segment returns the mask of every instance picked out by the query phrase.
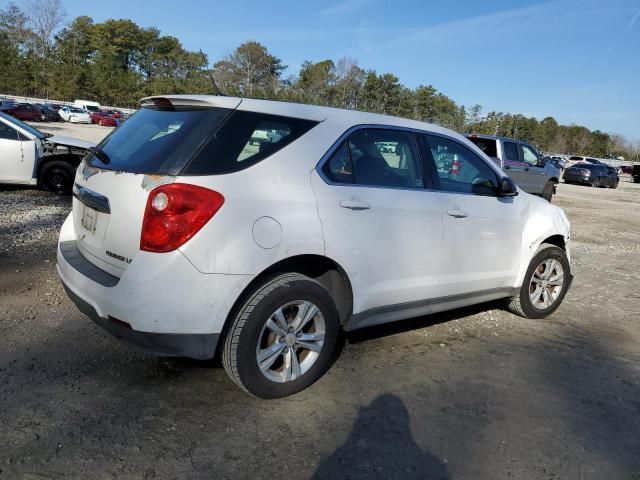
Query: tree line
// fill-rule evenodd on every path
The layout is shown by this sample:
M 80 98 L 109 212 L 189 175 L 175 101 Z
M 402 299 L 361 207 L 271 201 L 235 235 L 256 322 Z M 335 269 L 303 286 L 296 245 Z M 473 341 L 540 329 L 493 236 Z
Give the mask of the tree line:
M 491 111 L 485 113 L 480 105 L 464 107 L 428 83 L 409 89 L 395 75 L 361 68 L 356 60 L 349 58 L 304 63 L 297 74 L 285 76 L 287 66 L 257 41 L 246 41 L 226 57 L 212 64 L 204 53 L 186 50 L 176 37 L 163 35 L 156 27 L 144 28 L 127 19 L 110 19 L 97 24 L 89 16 L 79 16 L 67 23 L 60 0 L 26 0 L 24 9 L 12 3 L 0 11 L 0 93 L 64 100 L 89 99 L 108 105 L 135 106 L 140 98 L 150 95 L 175 93 L 216 93 L 216 89 L 225 94 L 300 102 L 388 114 L 439 124 L 457 131 L 508 136 L 526 140 L 547 152 L 583 154 L 600 157 L 610 155 L 637 158 L 640 152 L 640 144 L 631 142 L 620 136 L 576 125 L 561 125 L 551 116 L 541 120 L 518 114 Z

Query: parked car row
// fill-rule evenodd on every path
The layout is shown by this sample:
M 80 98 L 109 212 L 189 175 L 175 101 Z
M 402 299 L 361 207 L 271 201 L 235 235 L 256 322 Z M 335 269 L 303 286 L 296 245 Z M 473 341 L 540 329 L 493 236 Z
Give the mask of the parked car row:
M 103 126 L 110 126 L 115 127 L 125 120 L 126 116 L 123 112 L 116 110 L 101 109 L 99 103 L 82 100 L 76 100 L 73 106 L 47 103 L 35 103 L 33 104 L 24 102 L 20 103 L 5 99 L 0 99 L 0 111 L 19 120 L 37 122 L 50 122 L 63 121 L 73 123 L 78 123 L 97 124 Z

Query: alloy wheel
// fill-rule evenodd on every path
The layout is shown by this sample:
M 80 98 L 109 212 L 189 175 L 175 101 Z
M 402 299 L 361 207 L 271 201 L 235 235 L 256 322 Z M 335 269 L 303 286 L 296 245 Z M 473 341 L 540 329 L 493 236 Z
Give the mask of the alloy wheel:
M 549 308 L 556 302 L 564 286 L 565 279 L 562 265 L 558 260 L 552 259 L 546 259 L 536 267 L 530 280 L 529 290 L 529 294 L 532 305 L 537 309 L 542 310 Z
M 256 349 L 256 360 L 259 368 L 263 375 L 273 382 L 282 383 L 293 381 L 304 375 L 316 362 L 324 346 L 325 332 L 325 322 L 322 313 L 318 307 L 311 302 L 303 300 L 297 300 L 283 305 L 274 311 L 266 321 L 258 338 Z

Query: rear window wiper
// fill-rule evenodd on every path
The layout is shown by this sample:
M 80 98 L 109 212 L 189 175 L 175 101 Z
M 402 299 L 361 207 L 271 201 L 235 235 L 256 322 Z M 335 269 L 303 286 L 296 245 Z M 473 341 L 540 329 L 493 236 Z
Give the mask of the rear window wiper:
M 100 147 L 94 146 L 95 147 L 90 147 L 89 149 L 94 155 L 96 157 L 104 164 L 106 165 L 110 163 L 110 158 L 107 153 L 104 152 Z

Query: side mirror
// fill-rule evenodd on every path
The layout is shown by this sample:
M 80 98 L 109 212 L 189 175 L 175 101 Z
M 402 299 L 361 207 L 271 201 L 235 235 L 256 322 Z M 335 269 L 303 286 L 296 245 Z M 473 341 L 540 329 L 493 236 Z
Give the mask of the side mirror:
M 518 195 L 518 190 L 516 185 L 511 178 L 504 176 L 500 181 L 498 189 L 498 196 L 503 197 L 513 197 Z

